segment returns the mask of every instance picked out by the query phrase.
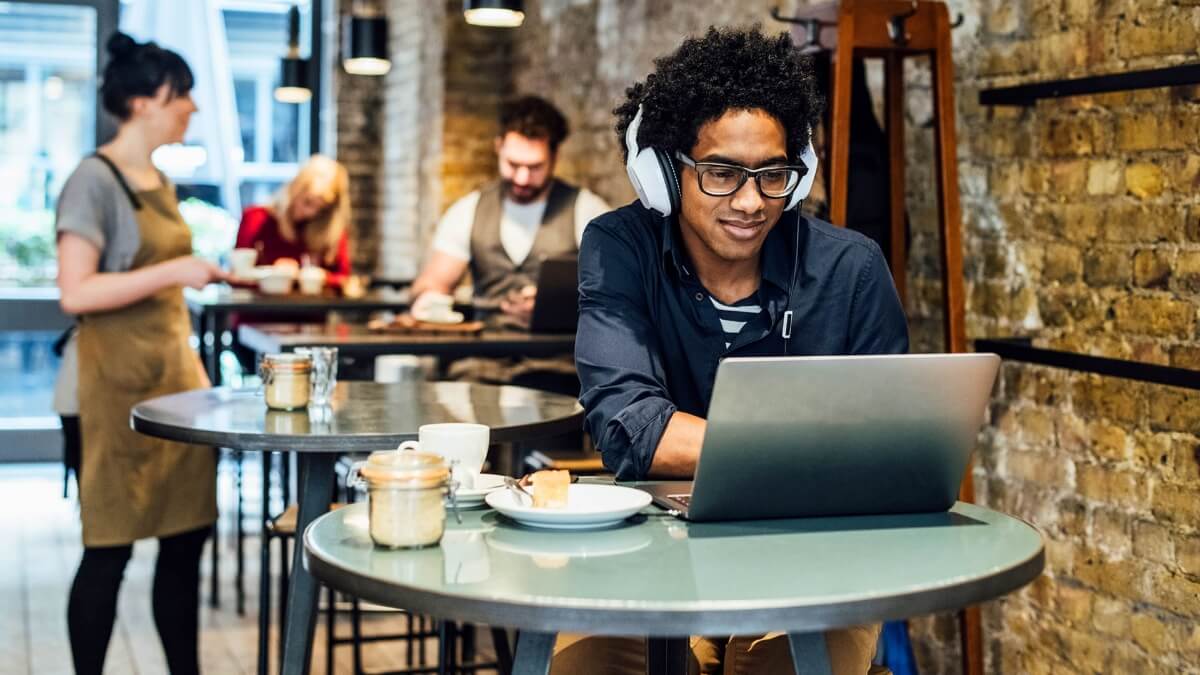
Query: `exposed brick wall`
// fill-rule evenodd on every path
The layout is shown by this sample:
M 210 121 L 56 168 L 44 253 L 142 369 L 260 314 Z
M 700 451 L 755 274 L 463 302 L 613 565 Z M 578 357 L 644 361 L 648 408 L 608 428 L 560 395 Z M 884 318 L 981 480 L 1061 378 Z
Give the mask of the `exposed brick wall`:
M 381 277 L 394 280 L 415 278 L 423 250 L 422 232 L 440 213 L 440 162 L 442 142 L 443 96 L 444 83 L 441 64 L 446 46 L 444 29 L 447 14 L 444 4 L 415 0 L 391 0 L 388 4 L 392 68 L 383 81 L 382 165 L 377 168 L 383 188 L 380 236 L 380 253 L 376 268 Z
M 494 139 L 498 131 L 497 118 L 500 104 L 512 94 L 512 58 L 513 30 L 471 26 L 464 21 L 461 1 L 446 0 L 446 49 L 443 60 L 444 90 L 443 144 L 440 164 L 442 187 L 441 204 L 444 208 L 497 175 L 497 161 L 494 149 Z
M 1193 2 L 1030 0 L 1023 2 L 962 2 L 961 10 L 977 19 L 968 50 L 957 52 L 969 331 L 973 335 L 1032 334 L 1048 346 L 1156 363 L 1197 367 L 1197 288 L 1193 280 L 1200 251 L 1197 204 L 1200 94 L 1195 88 L 1163 89 L 1046 101 L 1030 109 L 980 108 L 975 92 L 990 86 L 1155 67 L 1197 58 L 1200 11 Z M 1184 390 L 1042 368 L 1007 365 L 978 454 L 977 481 L 980 501 L 1038 524 L 1047 536 L 1047 574 L 1030 588 L 987 607 L 985 614 L 990 672 L 1195 672 L 1200 662 L 1200 542 L 1199 397 Z M 917 627 L 929 672 L 957 672 L 943 656 L 954 641 L 941 624 L 927 621 Z M 921 204 L 917 258 L 932 258 L 932 203 Z M 914 266 L 909 273 L 928 280 L 927 266 Z
M 355 267 L 389 280 L 410 279 L 417 275 L 436 222 L 449 204 L 497 175 L 493 144 L 498 106 L 511 92 L 511 31 L 475 27 L 465 24 L 460 0 L 378 0 L 371 6 L 385 10 L 389 19 L 391 71 L 383 78 L 357 77 L 339 73 L 339 155 L 350 168 L 356 207 Z M 349 3 L 343 2 L 342 12 L 348 12 Z
M 337 122 L 336 145 L 337 159 L 346 166 L 350 176 L 350 190 L 353 209 L 351 234 L 352 266 L 356 272 L 370 273 L 375 271 L 379 256 L 381 208 L 379 170 L 382 160 L 382 141 L 385 130 L 383 111 L 384 88 L 381 78 L 347 74 L 341 66 L 340 52 L 342 23 L 339 19 L 337 30 L 337 44 L 330 46 L 337 50 L 334 71 L 334 97 L 337 102 Z M 344 0 L 337 5 L 341 16 L 349 15 L 351 7 L 349 0 Z M 382 8 L 379 2 L 369 5 L 373 9 Z

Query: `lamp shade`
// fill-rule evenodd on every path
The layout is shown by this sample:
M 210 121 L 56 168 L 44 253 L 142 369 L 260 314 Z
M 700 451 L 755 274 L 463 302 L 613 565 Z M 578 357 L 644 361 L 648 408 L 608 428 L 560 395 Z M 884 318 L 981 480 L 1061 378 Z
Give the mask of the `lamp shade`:
M 388 55 L 388 29 L 387 18 L 380 16 L 348 16 L 343 21 L 343 67 L 348 73 L 359 75 L 380 76 L 386 74 L 390 69 L 391 65 Z
M 299 40 L 300 18 L 298 8 L 294 6 L 289 9 L 288 18 L 288 53 L 281 61 L 281 67 L 279 84 L 275 90 L 274 95 L 277 100 L 284 103 L 303 103 L 311 99 L 312 93 L 309 83 L 308 71 L 309 61 L 299 57 Z
M 277 101 L 287 103 L 303 103 L 311 99 L 312 93 L 308 83 L 308 60 L 290 57 L 285 57 L 281 62 L 281 72 L 280 83 L 273 93 Z
M 464 17 L 468 24 L 480 26 L 495 27 L 519 27 L 524 21 L 523 0 L 464 0 Z

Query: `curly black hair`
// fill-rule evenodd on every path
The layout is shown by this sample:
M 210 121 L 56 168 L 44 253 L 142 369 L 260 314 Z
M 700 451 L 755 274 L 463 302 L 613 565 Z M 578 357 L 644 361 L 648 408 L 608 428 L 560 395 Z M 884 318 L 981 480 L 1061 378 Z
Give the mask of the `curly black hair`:
M 801 54 L 786 33 L 767 37 L 757 25 L 749 28 L 710 28 L 703 37 L 686 39 L 675 52 L 655 60 L 656 69 L 646 79 L 627 88 L 625 101 L 612 111 L 617 118 L 615 128 L 623 155 L 627 155 L 625 132 L 641 105 L 644 110 L 637 137 L 639 147 L 654 146 L 673 155 L 676 150 L 687 154 L 695 146 L 701 126 L 718 118 L 731 109 L 762 109 L 778 119 L 786 130 L 788 155 L 793 160 L 798 159 L 810 141 L 811 131 L 818 123 L 824 106 L 810 58 Z
M 500 136 L 512 131 L 531 139 L 547 139 L 552 152 L 556 151 L 560 143 L 565 139 L 569 132 L 567 121 L 561 112 L 550 102 L 537 96 L 528 95 L 508 101 L 501 106 L 499 118 Z

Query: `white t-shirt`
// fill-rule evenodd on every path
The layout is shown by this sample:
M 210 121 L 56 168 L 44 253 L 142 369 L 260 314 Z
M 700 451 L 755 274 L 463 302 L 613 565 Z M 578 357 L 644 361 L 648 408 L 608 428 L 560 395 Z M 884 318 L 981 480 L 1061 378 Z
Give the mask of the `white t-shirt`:
M 545 199 L 527 204 L 520 204 L 504 198 L 500 227 L 500 241 L 506 253 L 515 264 L 520 265 L 530 253 L 547 204 Z M 477 189 L 452 204 L 437 225 L 432 244 L 432 249 L 465 261 L 471 260 L 471 237 L 475 214 L 481 193 Z M 612 209 L 601 197 L 585 189 L 581 189 L 575 201 L 574 214 L 576 244 L 580 244 L 584 228 L 592 219 Z

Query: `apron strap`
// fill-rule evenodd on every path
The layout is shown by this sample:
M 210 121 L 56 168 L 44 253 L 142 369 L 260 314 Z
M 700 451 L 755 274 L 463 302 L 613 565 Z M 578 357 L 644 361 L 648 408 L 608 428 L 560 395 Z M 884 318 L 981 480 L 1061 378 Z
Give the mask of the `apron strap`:
M 98 152 L 94 152 L 93 156 L 102 161 L 111 171 L 130 201 L 134 210 L 140 210 L 142 206 L 141 202 L 130 187 L 121 173 L 115 165 L 110 159 Z

